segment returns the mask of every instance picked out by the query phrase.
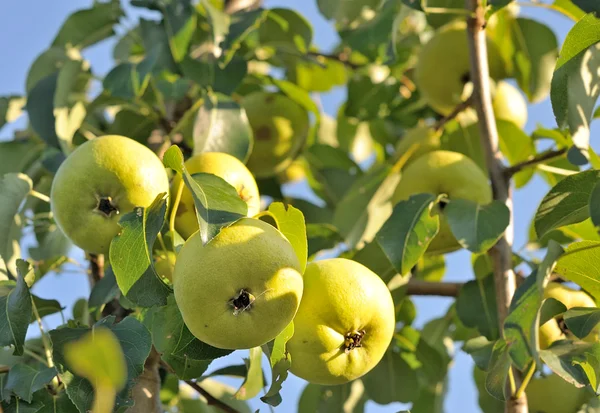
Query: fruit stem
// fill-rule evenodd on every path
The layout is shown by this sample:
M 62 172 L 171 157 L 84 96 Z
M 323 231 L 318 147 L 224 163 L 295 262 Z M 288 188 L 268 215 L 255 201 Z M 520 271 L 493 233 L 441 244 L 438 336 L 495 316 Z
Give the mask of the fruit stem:
M 48 203 L 50 203 L 50 198 L 46 195 L 32 189 L 29 193 L 30 195 L 35 197 L 39 199 Z
M 522 382 L 515 394 L 514 392 L 514 397 L 515 399 L 519 399 L 523 394 L 527 386 L 536 370 L 536 365 L 535 361 L 533 361 Z
M 173 203 L 172 208 L 169 224 L 169 230 L 173 235 L 175 232 L 175 218 L 177 213 L 178 207 L 180 203 L 184 187 L 183 177 L 179 183 L 176 194 L 175 199 Z M 173 248 L 174 250 L 174 243 Z

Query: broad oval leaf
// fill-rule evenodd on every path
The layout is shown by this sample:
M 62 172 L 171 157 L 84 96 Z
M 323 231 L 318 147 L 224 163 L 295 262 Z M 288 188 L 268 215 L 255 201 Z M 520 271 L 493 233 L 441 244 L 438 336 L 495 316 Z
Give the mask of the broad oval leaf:
M 412 196 L 407 200 L 399 202 L 394 208 L 392 214 L 377 234 L 376 240 L 398 273 L 404 275 L 409 273 L 412 268 L 424 254 L 431 241 L 439 230 L 439 215 L 432 215 L 432 210 L 437 198 L 431 194 L 418 194 Z
M 600 171 L 593 170 L 589 170 L 568 176 L 562 180 L 549 191 L 544 198 L 537 210 L 534 220 L 535 229 L 539 239 L 552 229 L 583 221 L 589 217 L 589 203 L 591 194 L 594 188 L 600 180 Z
M 109 252 L 111 265 L 120 289 L 126 296 L 132 288 L 142 277 L 146 272 L 150 272 L 150 277 L 152 273 L 162 285 L 160 278 L 153 269 L 152 262 L 152 247 L 164 223 L 166 211 L 165 193 L 158 195 L 148 208 L 138 207 L 131 212 L 126 214 L 120 219 L 119 224 L 122 228 L 121 232 L 113 238 Z M 145 293 L 162 297 L 157 300 L 166 305 L 166 293 L 169 289 L 165 286 L 154 291 L 146 290 Z
M 503 202 L 495 201 L 485 205 L 480 205 L 473 201 L 461 199 L 456 199 L 449 202 L 442 211 L 445 216 L 454 236 L 462 246 L 477 254 L 485 252 L 491 248 L 503 234 L 509 223 L 510 219 L 510 211 Z
M 17 265 L 18 274 L 16 284 L 11 281 L 0 281 L 0 346 L 14 346 L 14 350 L 13 354 L 17 356 L 23 355 L 23 348 L 27 331 L 32 315 L 32 303 L 28 285 L 25 279 L 32 270 L 31 266 L 26 261 L 18 260 Z
M 456 305 L 457 314 L 461 322 L 468 327 L 475 328 L 489 340 L 495 340 L 499 337 L 495 290 L 493 276 L 490 275 L 484 278 L 467 282 L 462 287 L 457 298 Z
M 511 367 L 511 360 L 507 343 L 502 339 L 500 339 L 495 342 L 490 360 L 489 370 L 488 370 L 485 381 L 485 387 L 489 394 L 495 398 L 504 401 L 506 400 L 511 396 L 506 394 L 507 390 L 506 381 L 507 383 L 508 372 Z
M 32 180 L 26 175 L 18 173 L 10 173 L 3 176 L 0 182 L 0 257 L 7 261 L 13 257 L 7 255 L 9 249 L 9 245 L 12 241 L 11 236 L 11 231 L 14 221 L 22 203 L 32 189 Z
M 571 332 L 577 337 L 582 339 L 588 336 L 600 321 L 600 309 L 594 308 L 575 307 L 568 310 L 563 316 L 563 318 L 570 332 Z
M 600 179 L 594 187 L 590 195 L 589 204 L 589 212 L 591 219 L 593 223 L 596 227 L 600 227 Z
M 394 402 L 401 402 L 405 403 L 414 401 L 419 391 L 418 380 L 418 371 L 412 367 L 403 359 L 401 354 L 391 349 L 388 349 L 381 361 L 366 375 L 362 379 L 366 393 L 370 399 L 379 404 L 388 404 Z
M 268 355 L 270 364 L 272 371 L 272 376 L 271 385 L 264 395 L 260 400 L 272 406 L 277 406 L 283 401 L 280 393 L 283 383 L 286 379 L 292 362 L 291 357 L 287 352 L 286 347 L 287 342 L 290 340 L 294 333 L 294 325 L 292 321 L 286 328 L 272 341 L 262 346 L 264 352 Z
M 165 153 L 163 159 L 164 165 L 183 175 L 183 181 L 191 192 L 196 210 L 201 238 L 205 245 L 220 232 L 221 228 L 247 215 L 247 205 L 239 196 L 235 188 L 218 176 L 205 173 L 189 174 L 185 167 L 181 150 L 176 146 L 172 146 Z
M 567 247 L 564 254 L 559 259 L 555 269 L 556 272 L 566 279 L 574 282 L 580 286 L 596 298 L 600 298 L 600 242 L 596 241 L 581 241 L 572 244 Z
M 286 237 L 293 247 L 303 272 L 306 267 L 308 252 L 308 247 L 305 220 L 301 211 L 293 206 L 284 204 L 280 202 L 273 202 L 268 209 L 268 213 L 275 221 L 278 229 Z
M 234 156 L 244 162 L 249 158 L 253 145 L 253 133 L 243 108 L 230 98 L 222 94 L 209 93 L 205 97 L 204 103 L 198 110 L 193 128 L 194 154 L 205 152 L 223 152 Z
M 56 376 L 57 372 L 54 367 L 48 367 L 38 362 L 34 366 L 20 363 L 12 367 L 9 372 L 5 383 L 4 392 L 13 393 L 18 397 L 28 402 L 32 402 L 32 397 L 33 393 L 41 389 Z

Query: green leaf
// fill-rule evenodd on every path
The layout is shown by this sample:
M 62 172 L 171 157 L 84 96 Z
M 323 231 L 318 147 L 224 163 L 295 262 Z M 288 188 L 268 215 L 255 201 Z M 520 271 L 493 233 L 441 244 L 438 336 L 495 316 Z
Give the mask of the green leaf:
M 117 338 L 125 358 L 127 370 L 127 379 L 124 389 L 117 394 L 115 406 L 116 411 L 133 404 L 130 394 L 136 378 L 143 372 L 145 360 L 149 355 L 152 343 L 150 332 L 138 321 L 132 317 L 125 317 L 120 323 L 115 323 L 115 316 L 110 316 L 99 321 L 90 328 L 72 328 L 68 327 L 50 331 L 50 335 L 53 345 L 53 358 L 63 380 L 68 380 L 69 384 L 66 391 L 70 398 L 81 413 L 91 409 L 93 390 L 91 383 L 85 378 L 74 375 L 68 371 L 64 353 L 67 344 L 79 339 L 89 332 L 101 327 L 108 328 Z
M 17 364 L 11 368 L 6 379 L 4 391 L 9 393 L 11 392 L 18 397 L 30 403 L 32 402 L 32 394 L 41 389 L 57 375 L 55 367 L 47 367 L 40 363 L 38 363 L 34 366 L 23 364 Z
M 41 402 L 35 400 L 31 403 L 28 403 L 18 398 L 15 397 L 10 399 L 10 403 L 2 403 L 3 413 L 37 413 L 42 406 Z
M 159 57 L 158 52 L 153 52 L 146 55 L 146 57 L 138 63 L 132 63 L 128 62 L 117 65 L 107 74 L 103 81 L 103 88 L 113 96 L 130 100 L 143 95 L 149 85 L 152 72 L 155 68 Z
M 405 403 L 414 401 L 419 391 L 418 371 L 414 369 L 403 359 L 402 354 L 389 348 L 380 362 L 366 375 L 362 379 L 366 393 L 370 399 L 379 404 L 387 404 L 395 402 L 400 402 Z
M 535 154 L 535 146 L 533 141 L 523 130 L 513 123 L 498 118 L 497 123 L 498 133 L 500 138 L 499 143 L 500 148 L 510 164 L 515 164 L 527 160 Z M 526 185 L 533 176 L 534 172 L 534 168 L 525 168 L 514 176 L 516 187 L 521 188 Z
M 444 130 L 444 133 L 440 139 L 441 144 L 440 149 L 445 150 L 462 153 L 472 159 L 482 170 L 487 171 L 487 167 L 484 153 L 481 144 L 479 126 L 476 122 L 464 126 L 461 122 L 450 122 Z
M 511 366 L 511 362 L 507 344 L 503 339 L 499 339 L 495 343 L 489 365 L 489 370 L 486 376 L 485 387 L 489 394 L 495 398 L 502 401 L 506 400 L 511 396 L 506 394 L 507 388 L 506 384 L 509 370 Z
M 280 202 L 274 202 L 269 205 L 268 211 L 270 216 L 276 221 L 277 227 L 282 234 L 286 237 L 291 244 L 298 258 L 302 274 L 306 268 L 308 247 L 307 243 L 306 228 L 303 214 L 300 210 L 291 205 L 286 205 Z
M 60 149 L 59 139 L 55 130 L 56 119 L 53 110 L 53 102 L 57 84 L 58 73 L 53 73 L 43 78 L 35 84 L 29 92 L 28 97 L 27 110 L 30 123 L 32 128 L 47 144 Z
M 338 204 L 335 209 L 332 223 L 344 237 L 349 248 L 353 248 L 363 243 L 372 241 L 376 234 L 392 213 L 393 206 L 391 201 L 391 197 L 400 179 L 400 173 L 398 169 L 382 165 L 374 168 L 355 181 Z
M 575 5 L 572 0 L 554 0 L 554 2 L 548 6 L 552 7 L 551 8 L 559 12 L 568 17 L 572 20 L 576 22 L 585 16 L 585 12 Z
M 30 265 L 26 261 L 18 260 L 17 265 L 18 272 L 16 285 L 11 281 L 0 281 L 0 346 L 14 346 L 14 350 L 13 354 L 17 356 L 23 355 L 23 347 L 27 331 L 32 315 L 32 305 L 30 293 L 25 278 L 32 270 Z
M 490 341 L 483 336 L 480 336 L 466 341 L 462 349 L 462 350 L 471 355 L 477 367 L 486 372 L 489 366 L 495 342 Z
M 568 310 L 563 316 L 563 318 L 569 330 L 577 337 L 582 339 L 588 336 L 600 321 L 600 309 L 596 308 L 576 308 L 576 307 Z
M 388 81 L 376 83 L 368 75 L 356 75 L 351 77 L 348 83 L 348 98 L 345 108 L 345 115 L 349 117 L 355 117 L 361 120 L 370 120 L 382 117 L 391 113 L 395 107 L 402 99 L 398 92 L 400 85 L 398 81 L 392 78 Z
M 220 44 L 224 39 L 229 30 L 230 20 L 230 16 L 226 13 L 216 7 L 208 0 L 203 0 L 199 3 L 204 9 L 209 24 L 213 42 L 216 45 Z
M 81 126 L 86 115 L 86 107 L 82 101 L 82 97 L 77 95 L 81 91 L 86 89 L 90 78 L 89 63 L 81 59 L 77 60 L 71 59 L 65 62 L 58 72 L 56 87 L 53 103 L 53 110 L 55 118 L 55 131 L 62 148 L 71 148 L 74 134 Z
M 333 225 L 327 224 L 314 224 L 308 223 L 306 225 L 306 229 L 308 245 L 308 258 L 312 257 L 320 251 L 334 248 L 336 246 L 344 241 L 343 237 L 339 233 L 337 229 Z
M 403 3 L 399 1 L 388 1 L 383 3 L 382 7 L 373 18 L 355 28 L 340 31 L 340 36 L 343 42 L 349 46 L 352 50 L 361 54 L 371 61 L 386 61 L 391 48 L 393 51 L 392 36 L 396 29 L 396 20 Z
M 235 13 L 231 16 L 229 30 L 223 42 L 221 47 L 223 51 L 222 65 L 227 65 L 232 59 L 236 52 L 240 49 L 241 45 L 247 37 L 261 26 L 267 17 L 268 14 L 267 10 L 259 9 L 257 10 L 243 11 Z
M 454 236 L 462 246 L 477 254 L 485 252 L 493 246 L 503 234 L 510 221 L 510 212 L 504 203 L 497 200 L 485 205 L 480 205 L 475 202 L 469 200 L 457 199 L 449 202 L 444 208 L 443 213 L 446 218 Z
M 116 278 L 111 266 L 108 266 L 105 270 L 104 276 L 92 287 L 89 298 L 88 303 L 90 309 L 98 308 L 98 307 L 109 302 L 117 297 L 119 293 L 119 289 Z
M 12 96 L 4 97 L 0 97 L 0 129 L 6 124 L 14 121 L 20 117 L 26 101 L 24 97 L 14 95 Z
M 534 219 L 536 232 L 539 239 L 552 229 L 559 228 L 566 225 L 582 222 L 589 217 L 589 207 L 588 205 L 592 191 L 598 182 L 600 182 L 600 172 L 593 170 L 588 170 L 565 178 L 552 188 L 544 198 L 539 206 Z
M 593 223 L 596 227 L 600 227 L 600 179 L 594 187 L 591 192 L 589 200 L 589 214 Z
M 243 108 L 227 96 L 220 94 L 207 93 L 203 106 L 198 110 L 193 129 L 194 149 L 194 154 L 205 152 L 223 152 L 234 156 L 244 162 L 248 160 L 253 144 L 253 133 Z
M 560 376 L 566 381 L 578 387 L 583 387 L 591 383 L 588 375 L 591 370 L 598 370 L 598 360 L 600 360 L 600 344 L 596 343 L 592 344 L 579 344 L 568 341 L 562 341 L 554 344 L 549 349 L 539 351 L 541 358 L 553 372 Z M 596 371 L 595 377 L 599 377 Z M 592 369 L 587 368 L 592 367 Z
M 32 189 L 32 180 L 26 175 L 18 173 L 10 173 L 3 176 L 0 182 L 0 257 L 7 261 L 11 258 L 8 253 L 10 249 L 12 241 L 11 234 L 14 220 L 19 210 L 22 203 Z
M 600 297 L 600 242 L 596 241 L 582 241 L 571 244 L 567 247 L 564 253 L 558 261 L 555 271 L 567 280 L 572 281 L 579 285 L 594 297 Z
M 371 11 L 373 12 L 377 10 L 382 1 L 378 0 L 346 1 L 344 0 L 316 0 L 320 11 L 326 19 L 335 20 L 338 25 L 343 27 L 356 20 L 361 16 L 361 13 Z
M 80 49 L 90 46 L 107 38 L 115 34 L 113 26 L 118 23 L 120 19 L 124 14 L 120 6 L 120 1 L 113 0 L 105 3 L 99 2 L 95 3 L 92 8 L 79 10 L 70 15 L 63 24 L 52 43 L 52 46 L 74 47 Z
M 270 364 L 272 371 L 272 377 L 271 384 L 265 395 L 261 397 L 261 401 L 265 402 L 271 406 L 277 406 L 283 401 L 280 393 L 283 383 L 286 379 L 291 365 L 291 358 L 286 349 L 286 343 L 290 340 L 294 333 L 294 325 L 292 321 L 274 340 L 262 346 L 264 352 L 268 355 Z
M 217 60 L 211 57 L 204 56 L 194 59 L 187 55 L 180 64 L 181 70 L 185 77 L 190 79 L 204 89 L 227 95 L 231 95 L 238 87 L 248 72 L 247 61 L 240 57 L 234 56 L 227 66 L 220 68 Z
M 600 48 L 594 45 L 600 41 L 600 26 L 596 17 L 592 14 L 588 14 L 575 25 L 568 34 L 562 47 L 552 81 L 551 99 L 554 113 L 558 126 L 562 128 L 568 126 L 573 136 L 574 146 L 569 152 L 569 160 L 573 163 L 578 165 L 587 164 L 589 156 L 586 150 L 589 146 L 589 124 L 592 118 L 594 108 L 599 94 L 600 76 L 595 69 L 600 55 Z
M 260 347 L 254 347 L 249 350 L 249 359 L 244 359 L 247 369 L 247 373 L 243 383 L 235 394 L 236 399 L 241 400 L 248 400 L 253 398 L 263 389 L 263 375 L 261 366 L 262 352 Z
M 161 10 L 164 17 L 164 25 L 168 36 L 171 53 L 175 61 L 179 62 L 187 55 L 188 49 L 196 28 L 197 22 L 197 16 L 191 3 L 189 0 L 178 0 L 167 2 L 164 6 L 158 2 L 161 7 Z
M 489 340 L 496 340 L 499 336 L 496 300 L 493 276 L 490 275 L 482 279 L 473 280 L 464 284 L 459 293 L 456 304 L 457 315 L 463 324 L 468 327 L 475 328 Z
M 294 10 L 281 8 L 274 8 L 267 11 L 266 20 L 260 25 L 259 32 L 259 40 L 261 44 L 265 46 L 272 45 L 278 48 L 291 48 L 302 54 L 307 53 L 310 47 L 313 35 L 312 31 L 312 27 L 305 17 Z
M 186 380 L 199 377 L 206 369 L 212 360 L 230 354 L 231 350 L 218 349 L 200 341 L 192 335 L 186 326 L 172 294 L 167 301 L 167 305 L 154 310 L 150 324 L 153 344 L 162 355 L 162 359 L 173 369 L 180 379 Z
M 97 398 L 102 396 L 101 392 L 107 388 L 113 391 L 112 396 L 126 384 L 127 374 L 124 355 L 119 342 L 114 334 L 107 327 L 97 327 L 75 340 L 64 344 L 64 356 L 68 368 L 76 374 L 89 380 L 94 387 Z
M 519 86 L 526 94 L 530 102 L 538 102 L 545 98 L 550 91 L 550 85 L 552 77 L 552 68 L 557 60 L 558 50 L 558 45 L 556 37 L 552 30 L 546 25 L 534 20 L 522 18 L 517 18 L 512 25 L 512 35 L 515 51 L 512 58 L 515 69 L 515 76 Z
M 47 299 L 41 298 L 32 294 L 31 296 L 40 318 L 60 312 L 64 309 L 57 300 L 51 299 Z M 32 317 L 31 322 L 35 322 L 37 318 L 33 314 Z
M 25 172 L 28 167 L 40 157 L 45 145 L 41 142 L 31 139 L 17 139 L 12 141 L 0 142 L 0 177 L 8 173 Z
M 424 254 L 429 244 L 439 230 L 439 215 L 432 215 L 432 209 L 437 198 L 431 194 L 418 194 L 411 196 L 408 200 L 399 202 L 394 208 L 392 214 L 375 237 L 385 254 L 399 274 L 406 275 Z
M 40 403 L 41 407 L 35 413 L 79 413 L 78 409 L 71 401 L 66 393 L 67 392 L 61 392 L 57 395 L 53 395 L 47 389 L 43 389 L 33 394 L 34 403 Z
M 192 193 L 197 214 L 201 237 L 204 244 L 210 241 L 220 232 L 221 228 L 247 215 L 247 204 L 240 199 L 235 189 L 221 178 L 211 174 L 201 173 L 190 175 L 185 167 L 182 153 L 177 146 L 172 146 L 165 153 L 163 159 L 164 165 L 183 175 L 183 180 Z
M 122 231 L 112 239 L 110 250 L 110 262 L 120 289 L 126 296 L 147 271 L 156 277 L 162 287 L 156 290 L 144 292 L 155 296 L 157 303 L 166 304 L 166 295 L 169 290 L 162 282 L 158 274 L 154 271 L 152 263 L 152 247 L 164 223 L 166 212 L 166 206 L 165 193 L 158 195 L 151 205 L 147 208 L 137 207 L 131 212 L 124 215 L 119 221 Z
M 315 61 L 305 61 L 299 59 L 290 64 L 287 72 L 289 79 L 303 89 L 312 92 L 325 92 L 331 90 L 333 87 L 345 85 L 347 81 L 347 70 L 343 63 L 337 61 L 332 59 L 317 57 Z

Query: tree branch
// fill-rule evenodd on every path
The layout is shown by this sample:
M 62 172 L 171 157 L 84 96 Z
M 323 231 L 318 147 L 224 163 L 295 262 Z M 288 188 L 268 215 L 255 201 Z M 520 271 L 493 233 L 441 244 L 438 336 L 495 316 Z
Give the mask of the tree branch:
M 126 413 L 158 413 L 162 412 L 160 397 L 161 380 L 159 372 L 160 355 L 153 346 L 151 351 L 145 362 L 144 370 L 138 378 L 136 383 L 132 390 L 132 397 L 135 401 L 135 405 L 126 410 Z
M 211 405 L 225 412 L 230 413 L 239 413 L 237 410 L 213 396 L 207 391 L 194 381 L 189 380 L 185 382 L 200 394 L 206 399 L 208 405 Z
M 512 266 L 512 243 L 514 234 L 512 212 L 512 203 L 510 187 L 510 180 L 505 173 L 500 152 L 498 148 L 498 135 L 491 97 L 485 25 L 485 10 L 481 0 L 466 0 L 466 9 L 474 14 L 467 19 L 470 62 L 470 77 L 473 83 L 473 91 L 474 105 L 478 115 L 481 141 L 485 154 L 492 186 L 493 198 L 504 203 L 510 211 L 510 222 L 503 235 L 496 244 L 488 253 L 492 260 L 497 300 L 497 306 L 499 329 L 503 333 L 503 325 L 508 313 L 509 306 L 516 288 L 516 278 Z M 527 400 L 524 392 L 521 398 L 517 399 L 513 396 L 506 402 L 505 413 L 527 413 Z M 520 384 L 520 376 L 515 369 L 515 378 L 517 389 Z
M 441 130 L 447 123 L 457 117 L 461 113 L 468 108 L 472 106 L 473 102 L 473 98 L 471 95 L 470 97 L 456 106 L 451 113 L 437 121 L 434 126 L 434 129 L 437 131 Z
M 548 151 L 537 155 L 525 161 L 516 164 L 509 167 L 505 168 L 505 176 L 509 178 L 522 170 L 531 166 L 536 166 L 542 163 L 559 158 L 565 155 L 567 151 L 567 147 L 562 149 Z
M 90 268 L 90 279 L 92 287 L 96 282 L 101 280 L 104 276 L 104 255 L 100 254 L 89 254 Z
M 411 279 L 407 285 L 407 295 L 432 296 L 439 296 L 454 297 L 458 296 L 460 290 L 463 285 L 462 283 L 438 282 L 430 282 L 421 280 Z
M 346 66 L 351 69 L 358 69 L 364 66 L 359 64 L 354 63 L 349 60 L 350 56 L 346 52 L 341 52 L 337 54 L 331 54 L 314 51 L 308 51 L 306 55 L 313 57 L 321 57 L 332 60 L 338 61 Z

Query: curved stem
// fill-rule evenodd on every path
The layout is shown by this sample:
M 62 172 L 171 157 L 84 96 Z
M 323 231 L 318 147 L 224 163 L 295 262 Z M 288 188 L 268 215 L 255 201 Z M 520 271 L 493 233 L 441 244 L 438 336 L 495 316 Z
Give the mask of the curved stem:
M 176 215 L 181 199 L 184 187 L 183 177 L 181 177 L 181 180 L 177 189 L 176 195 L 172 207 L 169 224 L 169 230 L 172 236 L 174 236 L 175 230 L 175 219 Z
M 188 380 L 186 383 L 200 394 L 207 400 L 207 404 L 216 407 L 224 412 L 231 413 L 239 413 L 237 410 L 230 406 L 213 396 L 196 382 Z

